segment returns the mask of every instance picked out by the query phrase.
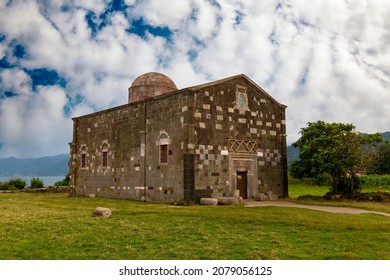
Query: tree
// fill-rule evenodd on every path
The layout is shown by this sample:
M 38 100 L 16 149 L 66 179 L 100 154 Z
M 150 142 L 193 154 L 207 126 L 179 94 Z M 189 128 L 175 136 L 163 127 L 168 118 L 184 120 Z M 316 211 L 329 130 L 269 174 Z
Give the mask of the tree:
M 69 186 L 70 178 L 70 174 L 68 173 L 64 178 L 63 180 L 55 182 L 54 185 L 58 187 L 59 186 Z
M 374 163 L 372 167 L 372 173 L 379 174 L 390 174 L 390 143 L 388 142 L 385 143 L 379 147 Z
M 26 186 L 26 181 L 20 178 L 13 178 L 8 181 L 8 185 L 12 188 L 12 187 L 18 189 L 24 189 Z
M 42 179 L 34 177 L 32 177 L 30 183 L 30 188 L 42 188 L 44 187 L 44 183 L 43 183 Z
M 372 143 L 383 141 L 382 137 L 379 133 L 366 135 L 355 132 L 355 127 L 353 124 L 333 123 L 326 123 L 322 121 L 308 124 L 307 128 L 302 128 L 300 132 L 301 136 L 296 142 L 291 145 L 300 149 L 299 159 L 291 164 L 291 173 L 294 178 L 302 179 L 305 178 L 316 178 L 326 173 L 330 175 L 332 179 L 331 193 L 350 194 L 359 191 L 360 187 L 358 178 L 356 174 L 363 161 L 364 155 L 363 153 L 364 147 Z

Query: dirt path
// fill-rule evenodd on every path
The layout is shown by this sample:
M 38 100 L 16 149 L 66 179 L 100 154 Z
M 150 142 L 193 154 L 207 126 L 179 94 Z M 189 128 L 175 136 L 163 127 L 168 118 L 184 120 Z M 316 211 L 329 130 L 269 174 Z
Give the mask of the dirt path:
M 280 201 L 247 201 L 245 207 L 265 207 L 267 206 L 286 207 L 302 208 L 307 209 L 321 211 L 333 213 L 357 214 L 362 214 L 369 213 L 387 216 L 390 217 L 390 213 L 381 212 L 361 209 L 345 207 L 322 206 L 314 205 L 307 205 L 290 202 Z

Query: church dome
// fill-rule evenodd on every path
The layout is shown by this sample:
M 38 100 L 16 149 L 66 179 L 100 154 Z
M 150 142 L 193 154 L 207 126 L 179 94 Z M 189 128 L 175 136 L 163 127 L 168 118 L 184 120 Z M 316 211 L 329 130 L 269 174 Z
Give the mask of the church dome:
M 136 78 L 128 90 L 128 103 L 130 103 L 143 100 L 177 90 L 177 88 L 175 84 L 170 78 L 163 74 L 155 72 L 150 72 L 142 75 Z

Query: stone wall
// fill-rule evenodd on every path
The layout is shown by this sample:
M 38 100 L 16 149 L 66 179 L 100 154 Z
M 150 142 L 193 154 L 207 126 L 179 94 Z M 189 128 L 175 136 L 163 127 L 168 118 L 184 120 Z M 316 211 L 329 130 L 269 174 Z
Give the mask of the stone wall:
M 195 131 L 194 147 L 195 163 L 195 187 L 200 197 L 211 196 L 215 197 L 222 196 L 231 196 L 236 189 L 235 182 L 237 171 L 248 171 L 249 197 L 257 197 L 261 193 L 272 191 L 280 197 L 287 196 L 286 156 L 285 139 L 285 106 L 282 106 L 257 87 L 244 79 L 237 78 L 223 83 L 211 84 L 195 92 L 193 116 Z M 243 107 L 237 106 L 237 95 L 243 95 L 246 99 Z
M 70 164 L 72 185 L 76 187 L 76 194 L 86 196 L 91 195 L 134 199 L 139 200 L 170 202 L 183 200 L 183 155 L 186 133 L 184 118 L 185 112 L 182 108 L 188 106 L 188 98 L 184 92 L 161 97 L 152 98 L 147 102 L 137 102 L 74 119 L 74 138 L 71 144 L 71 159 Z M 167 163 L 160 163 L 160 144 L 167 144 L 168 150 Z M 103 163 L 103 152 L 107 152 L 107 167 Z M 83 159 L 87 163 L 82 167 Z
M 146 184 L 149 190 L 148 198 L 154 201 L 160 201 L 169 202 L 180 201 L 184 199 L 183 184 L 183 155 L 187 145 L 186 139 L 187 135 L 187 123 L 185 117 L 186 111 L 182 109 L 188 107 L 189 97 L 187 92 L 177 92 L 174 94 L 168 94 L 152 99 L 145 103 L 147 105 L 146 146 Z M 161 162 L 160 153 L 160 145 L 167 145 L 167 163 Z
M 17 192 L 34 193 L 68 193 L 69 191 L 69 187 L 67 186 L 61 186 L 57 187 L 53 186 L 47 186 L 49 187 L 37 188 L 30 188 L 11 190 L 0 190 L 0 193 L 13 193 Z
M 91 194 L 102 196 L 119 197 L 124 198 L 131 197 L 140 199 L 142 194 L 137 186 L 142 186 L 141 167 L 140 145 L 142 126 L 143 122 L 138 120 L 143 117 L 143 109 L 142 104 L 138 103 L 131 106 L 126 105 L 86 116 L 74 119 L 74 137 L 71 146 L 71 161 L 70 161 L 72 185 L 76 186 L 76 194 L 87 196 Z M 107 153 L 107 164 L 103 165 L 103 153 Z M 82 166 L 83 154 L 85 154 L 85 166 Z

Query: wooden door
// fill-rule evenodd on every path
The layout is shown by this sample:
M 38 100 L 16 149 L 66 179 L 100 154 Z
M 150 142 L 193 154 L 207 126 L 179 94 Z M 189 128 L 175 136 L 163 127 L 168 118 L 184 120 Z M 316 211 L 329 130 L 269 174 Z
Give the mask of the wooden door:
M 237 172 L 237 177 L 236 175 L 237 181 L 237 190 L 239 190 L 239 194 L 243 199 L 247 199 L 247 173 L 246 171 L 244 172 Z

